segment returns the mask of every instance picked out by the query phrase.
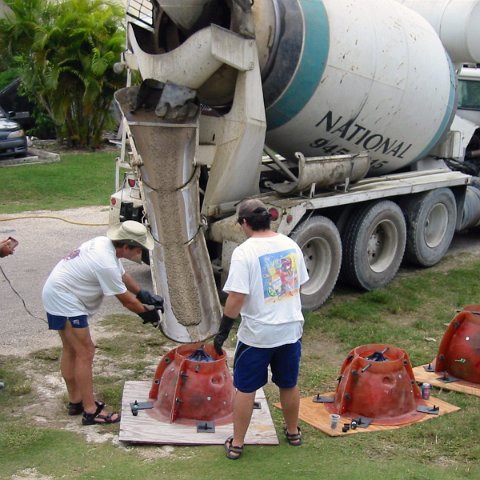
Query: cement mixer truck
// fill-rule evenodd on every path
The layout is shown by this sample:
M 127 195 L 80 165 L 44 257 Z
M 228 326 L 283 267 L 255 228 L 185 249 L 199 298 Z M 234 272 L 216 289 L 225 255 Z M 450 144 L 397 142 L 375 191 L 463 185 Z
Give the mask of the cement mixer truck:
M 480 191 L 477 187 L 480 164 L 479 124 L 460 116 L 457 107 L 457 77 L 461 67 L 476 75 L 480 55 L 480 1 L 304 0 L 134 0 L 127 1 L 127 47 L 117 68 L 128 68 L 129 78 L 137 76 L 142 80 L 115 93 L 121 111 L 129 160 L 139 186 L 138 205 L 129 208 L 123 194 L 114 198 L 113 215 L 147 222 L 156 242 L 150 261 L 155 290 L 166 299 L 160 328 L 167 337 L 182 343 L 204 340 L 216 332 L 222 311 L 218 292 L 227 275 L 232 251 L 245 237 L 236 222 L 235 207 L 242 198 L 256 196 L 268 206 L 274 229 L 294 238 L 302 248 L 311 278 L 301 291 L 304 308 L 315 311 L 327 300 L 338 280 L 368 291 L 385 286 L 394 278 L 402 262 L 429 267 L 440 261 L 449 248 L 454 232 L 474 227 L 480 222 Z M 282 277 L 280 271 L 272 267 L 269 280 L 273 289 Z

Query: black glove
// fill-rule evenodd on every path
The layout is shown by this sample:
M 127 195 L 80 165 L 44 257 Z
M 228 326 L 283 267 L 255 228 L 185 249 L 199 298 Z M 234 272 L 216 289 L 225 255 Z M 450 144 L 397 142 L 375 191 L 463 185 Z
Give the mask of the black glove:
M 159 315 L 157 310 L 155 309 L 151 309 L 153 310 L 148 310 L 144 312 L 138 313 L 138 314 L 142 319 L 144 324 L 150 323 L 151 324 L 155 327 L 157 327 L 160 321 Z
M 224 354 L 223 353 L 222 347 L 228 336 L 233 325 L 235 319 L 229 317 L 224 314 L 222 318 L 218 332 L 214 338 L 213 342 L 216 352 L 220 355 Z
M 163 303 L 164 305 L 164 300 L 161 296 L 153 294 L 151 292 L 142 289 L 137 293 L 136 297 L 142 304 L 155 306 L 154 308 L 162 311 L 162 314 L 164 311 Z

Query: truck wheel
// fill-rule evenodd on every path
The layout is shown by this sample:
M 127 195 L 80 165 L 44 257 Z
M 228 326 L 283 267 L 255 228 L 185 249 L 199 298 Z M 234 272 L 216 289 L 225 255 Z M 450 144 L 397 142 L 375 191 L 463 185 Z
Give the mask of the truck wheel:
M 302 250 L 310 279 L 302 287 L 302 308 L 312 311 L 318 309 L 327 299 L 335 286 L 341 266 L 341 239 L 335 224 L 326 217 L 314 216 L 299 225 L 291 234 L 291 238 L 296 241 Z
M 391 201 L 384 200 L 361 207 L 353 212 L 348 225 L 343 234 L 343 246 L 342 279 L 354 286 L 367 290 L 371 290 L 386 286 L 393 278 L 397 272 L 403 257 L 406 241 L 406 226 L 404 216 L 398 205 Z
M 453 238 L 455 231 L 457 216 L 455 196 L 449 188 L 442 188 L 424 193 L 406 204 L 404 209 L 407 225 L 407 238 L 405 260 L 415 265 L 428 267 L 434 265 L 440 261 L 447 251 Z

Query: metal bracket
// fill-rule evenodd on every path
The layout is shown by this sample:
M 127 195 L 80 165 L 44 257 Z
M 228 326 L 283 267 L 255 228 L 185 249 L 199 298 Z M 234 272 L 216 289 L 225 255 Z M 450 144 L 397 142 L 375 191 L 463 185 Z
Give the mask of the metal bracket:
M 215 433 L 215 422 L 213 421 L 201 421 L 197 422 L 197 433 Z
M 372 423 L 373 419 L 368 417 L 359 416 L 359 417 L 352 419 L 356 421 L 356 427 L 359 428 L 367 428 Z
M 419 412 L 434 415 L 438 415 L 439 413 L 439 407 L 434 405 L 432 406 L 434 407 L 425 406 L 421 406 L 421 405 L 417 407 L 416 411 Z
M 313 397 L 312 401 L 315 403 L 334 403 L 334 397 L 322 396 L 318 394 L 317 395 Z
M 443 383 L 451 383 L 459 381 L 459 378 L 448 375 L 443 375 L 445 376 L 439 377 L 436 379 L 440 381 Z
M 131 410 L 133 415 L 136 416 L 138 415 L 138 411 L 141 410 L 152 409 L 153 407 L 153 402 L 139 402 L 136 400 L 132 403 L 130 403 Z
M 423 367 L 426 372 L 433 372 L 435 371 L 434 368 L 431 363 L 427 365 L 426 365 Z

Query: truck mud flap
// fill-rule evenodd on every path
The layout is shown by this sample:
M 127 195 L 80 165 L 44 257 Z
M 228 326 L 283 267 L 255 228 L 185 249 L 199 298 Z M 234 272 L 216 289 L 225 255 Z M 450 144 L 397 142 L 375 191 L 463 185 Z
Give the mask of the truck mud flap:
M 165 300 L 165 310 L 161 323 L 162 332 L 169 338 L 175 341 L 185 343 L 201 341 L 216 333 L 221 315 L 221 309 L 202 226 L 199 203 L 198 171 L 195 167 L 194 162 L 197 140 L 198 117 L 189 117 L 184 120 L 167 121 L 155 115 L 155 111 L 137 110 L 133 114 L 130 100 L 136 91 L 136 86 L 119 90 L 115 96 L 126 120 L 134 162 L 140 170 L 145 208 L 155 243 L 151 264 L 153 282 L 156 290 Z

